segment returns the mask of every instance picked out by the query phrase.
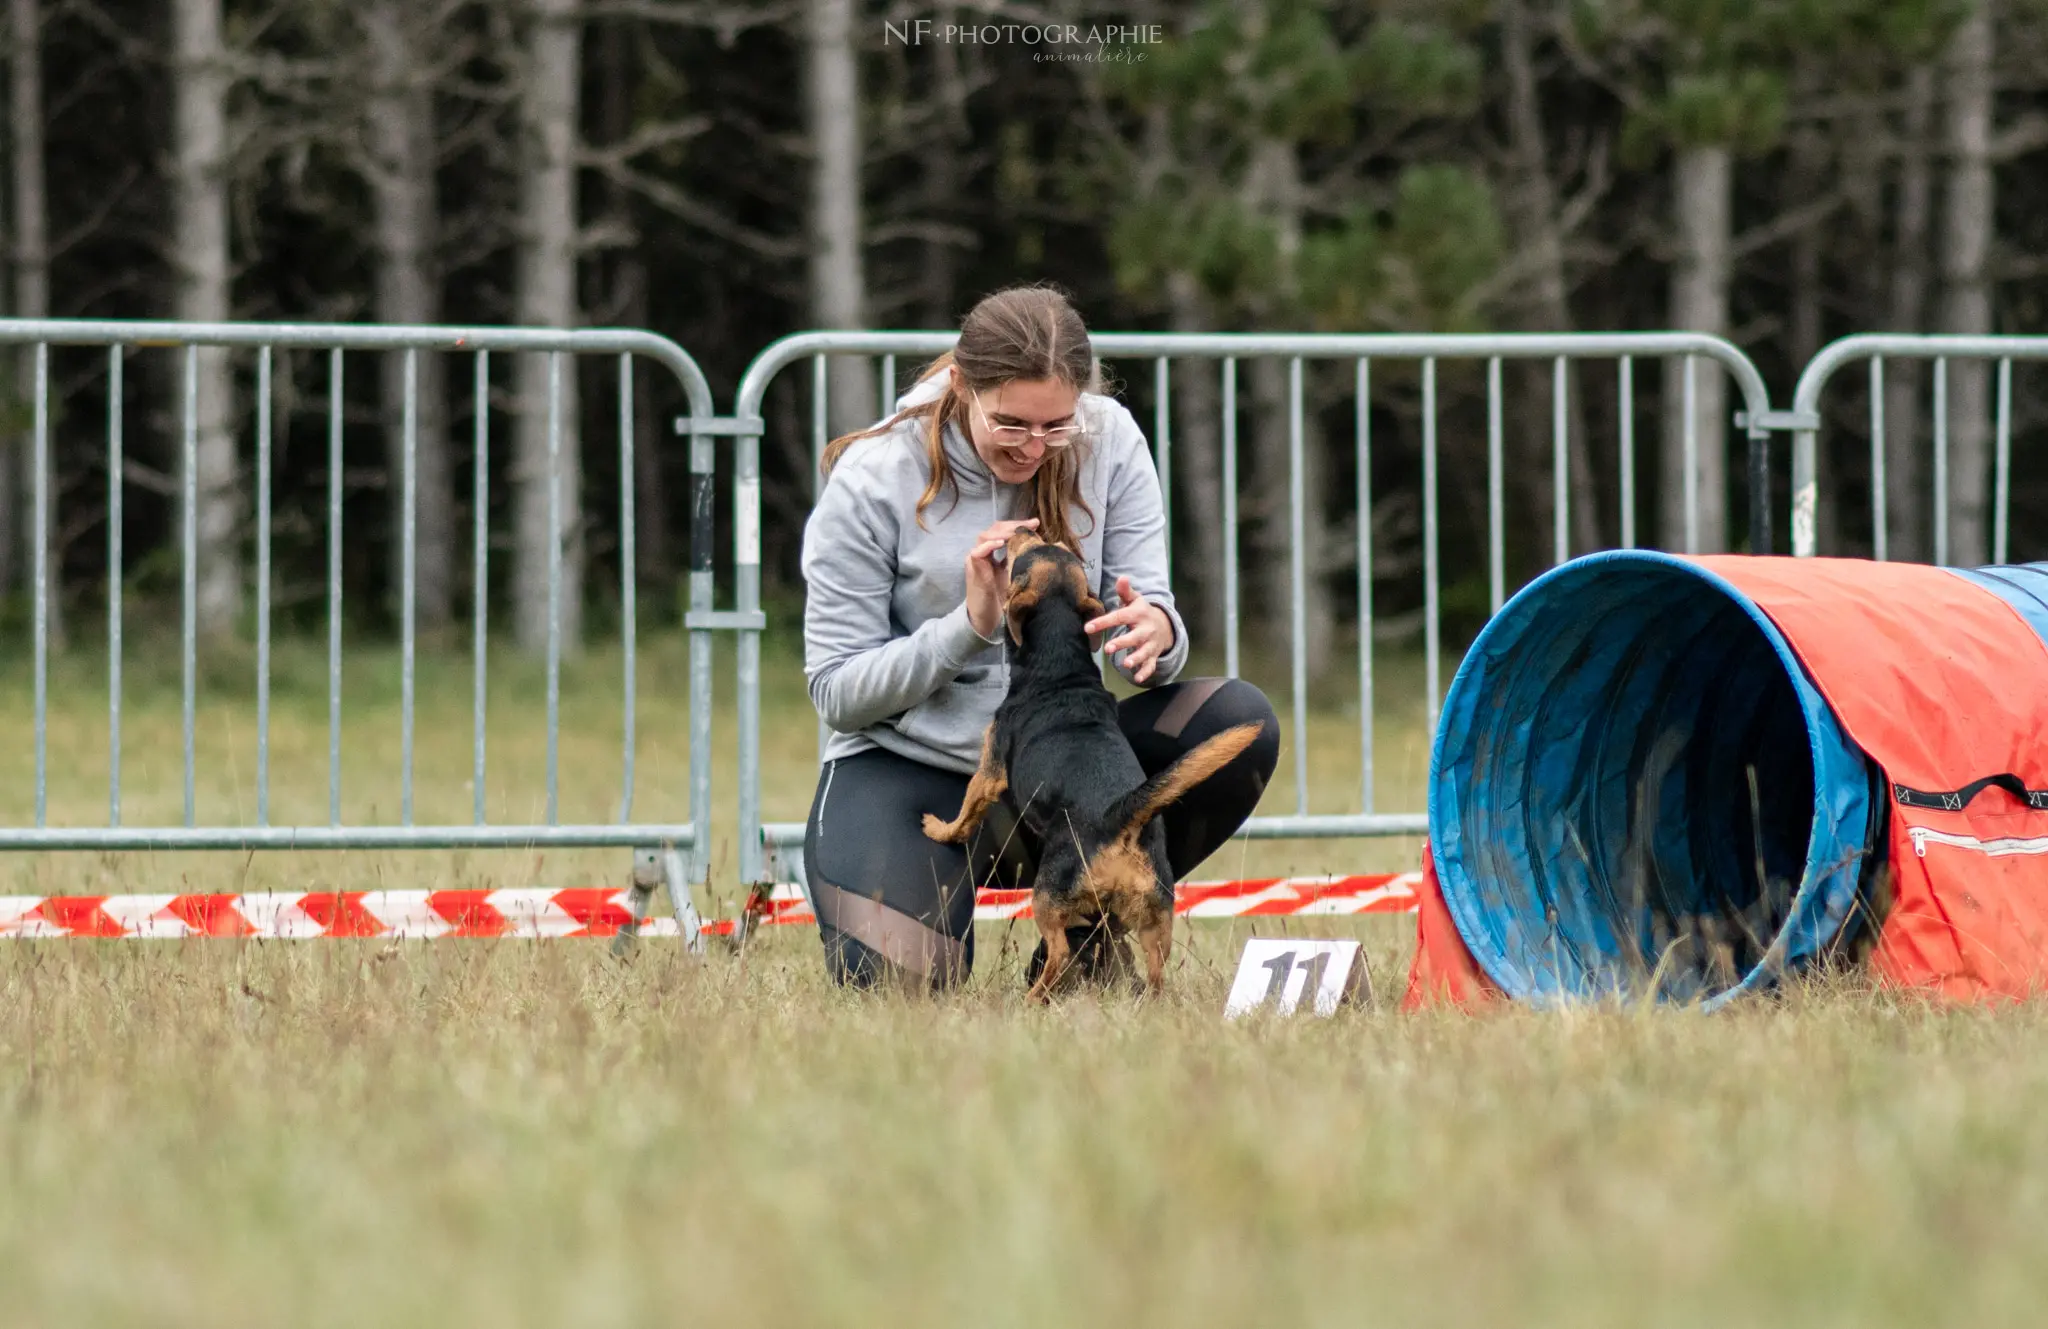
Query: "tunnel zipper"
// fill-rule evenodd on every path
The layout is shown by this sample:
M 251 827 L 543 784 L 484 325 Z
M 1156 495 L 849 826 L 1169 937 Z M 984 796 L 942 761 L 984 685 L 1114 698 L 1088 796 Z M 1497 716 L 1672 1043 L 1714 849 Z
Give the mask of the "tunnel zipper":
M 1920 827 L 1908 827 L 1908 833 L 1912 840 L 1916 855 L 1925 858 L 1928 841 L 1973 850 L 1992 856 L 2002 856 L 2014 854 L 2048 854 L 2048 837 L 2019 838 L 2007 837 L 1989 839 L 1951 834 Z

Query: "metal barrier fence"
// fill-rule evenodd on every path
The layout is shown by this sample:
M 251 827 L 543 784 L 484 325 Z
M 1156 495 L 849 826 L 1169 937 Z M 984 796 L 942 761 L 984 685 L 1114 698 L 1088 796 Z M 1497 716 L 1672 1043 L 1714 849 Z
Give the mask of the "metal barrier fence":
M 1253 818 L 1241 834 L 1255 838 L 1420 834 L 1426 830 L 1426 812 L 1377 812 L 1373 805 L 1373 685 L 1370 521 L 1358 522 L 1361 807 L 1353 814 L 1308 813 L 1307 696 L 1304 607 L 1304 361 L 1347 361 L 1355 364 L 1358 511 L 1371 512 L 1369 393 L 1374 362 L 1419 361 L 1421 379 L 1425 662 L 1428 722 L 1433 729 L 1439 705 L 1440 599 L 1437 493 L 1437 365 L 1446 360 L 1483 361 L 1488 368 L 1489 564 L 1494 608 L 1503 600 L 1503 360 L 1547 360 L 1553 364 L 1552 415 L 1555 541 L 1558 562 L 1568 556 L 1567 370 L 1574 361 L 1612 360 L 1617 368 L 1623 512 L 1633 511 L 1633 371 L 1636 358 L 1683 359 L 1687 518 L 1696 510 L 1697 436 L 1692 402 L 1697 359 L 1706 358 L 1725 368 L 1745 406 L 1738 419 L 1751 441 L 1752 479 L 1760 478 L 1767 432 L 1777 425 L 1760 372 L 1741 351 L 1721 338 L 1694 333 L 1450 335 L 1147 334 L 1099 333 L 1091 338 L 1101 357 L 1154 360 L 1152 444 L 1169 505 L 1172 460 L 1171 363 L 1188 359 L 1217 361 L 1220 372 L 1226 672 L 1238 674 L 1240 608 L 1237 569 L 1237 368 L 1242 359 L 1281 358 L 1288 363 L 1289 515 L 1291 533 L 1291 736 L 1296 806 L 1293 815 Z M 811 361 L 813 458 L 826 443 L 828 355 L 880 357 L 884 404 L 895 400 L 896 356 L 930 358 L 954 345 L 952 333 L 811 332 L 779 340 L 757 356 L 740 383 L 734 416 L 758 429 L 769 384 L 780 371 L 808 357 Z M 762 823 L 759 800 L 759 711 L 755 704 L 740 716 L 740 864 L 743 883 L 766 881 L 765 848 L 791 873 L 800 873 L 801 823 Z M 742 495 L 759 502 L 754 476 L 741 473 Z M 1752 482 L 1761 507 L 1762 484 Z
M 0 826 L 0 850 L 261 849 L 425 849 L 539 847 L 622 847 L 636 850 L 630 907 L 641 918 L 654 888 L 666 884 L 691 945 L 699 943 L 690 881 L 704 879 L 710 833 L 711 635 L 734 628 L 750 643 L 760 619 L 713 610 L 711 523 L 715 434 L 737 432 L 716 418 L 707 380 L 690 356 L 668 339 L 641 331 L 37 320 L 0 320 L 0 345 L 33 348 L 33 562 L 35 805 L 34 827 Z M 615 356 L 618 367 L 621 541 L 621 774 L 615 821 L 564 825 L 558 813 L 563 538 L 560 483 L 549 483 L 546 818 L 543 824 L 494 824 L 488 820 L 485 791 L 490 356 L 493 352 L 547 355 L 548 477 L 561 476 L 563 358 L 592 355 Z M 182 665 L 184 814 L 181 825 L 128 826 L 122 819 L 122 533 L 125 484 L 123 371 L 126 354 L 141 347 L 182 350 Z M 51 503 L 49 362 L 51 347 L 107 348 L 109 814 L 105 826 L 48 826 L 49 526 Z M 206 823 L 199 818 L 194 783 L 199 355 L 204 346 L 256 352 L 256 814 L 253 823 Z M 343 418 L 346 352 L 402 353 L 404 382 L 402 489 L 400 818 L 397 825 L 345 824 L 341 796 Z M 476 488 L 473 537 L 474 811 L 470 824 L 416 824 L 413 814 L 417 369 L 420 352 L 472 356 Z M 272 366 L 277 351 L 327 351 L 328 492 L 327 575 L 329 750 L 327 825 L 270 824 Z M 675 425 L 690 437 L 693 523 L 690 554 L 690 798 L 682 821 L 634 820 L 637 603 L 634 572 L 634 361 L 658 365 L 680 389 L 690 414 Z
M 1932 556 L 1937 565 L 1949 562 L 1951 416 L 1947 369 L 1950 360 L 1993 361 L 1997 366 L 1990 563 L 2006 563 L 2009 531 L 2013 361 L 2048 361 L 2048 337 L 1861 334 L 1841 339 L 1821 349 L 1801 372 L 1784 425 L 1794 430 L 1792 465 L 1794 555 L 1811 556 L 1817 552 L 1818 448 L 1823 393 L 1837 372 L 1854 361 L 1868 362 L 1869 382 L 1874 557 L 1887 558 L 1887 406 L 1884 375 L 1886 359 L 1933 361 L 1932 457 Z
M 731 416 L 718 417 L 703 372 L 676 343 L 643 331 L 0 320 L 0 344 L 32 351 L 35 825 L 0 827 L 0 850 L 626 848 L 635 850 L 631 910 L 642 917 L 654 889 L 666 884 L 692 946 L 700 943 L 691 883 L 706 881 L 711 837 L 712 639 L 723 630 L 736 634 L 738 882 L 750 887 L 801 875 L 801 823 L 763 823 L 761 799 L 761 444 L 768 387 L 785 368 L 810 360 L 813 461 L 827 440 L 829 356 L 878 357 L 885 405 L 895 398 L 898 356 L 924 360 L 952 347 L 955 333 L 814 332 L 769 345 L 744 372 Z M 1721 366 L 1742 402 L 1733 422 L 1749 444 L 1752 537 L 1768 542 L 1766 445 L 1772 432 L 1792 432 L 1792 553 L 1816 553 L 1816 457 L 1822 393 L 1839 369 L 1860 359 L 1871 363 L 1874 519 L 1879 557 L 1884 556 L 1884 359 L 1934 361 L 1936 561 L 1944 561 L 1948 431 L 1945 364 L 1956 358 L 1997 362 L 1994 561 L 2005 561 L 2009 516 L 2012 361 L 2048 359 L 2048 338 L 1859 336 L 1829 344 L 1803 370 L 1790 411 L 1773 411 L 1760 372 L 1732 343 L 1700 333 L 1491 335 L 1096 334 L 1095 348 L 1104 358 L 1152 360 L 1152 445 L 1171 522 L 1175 361 L 1210 361 L 1219 392 L 1225 670 L 1236 677 L 1240 664 L 1238 372 L 1245 360 L 1285 361 L 1288 458 L 1290 725 L 1295 801 L 1292 814 L 1255 818 L 1240 833 L 1250 839 L 1423 834 L 1427 813 L 1375 809 L 1371 394 L 1375 364 L 1413 362 L 1420 386 L 1423 621 L 1426 716 L 1433 729 L 1439 705 L 1442 610 L 1438 496 L 1438 365 L 1450 361 L 1485 366 L 1488 568 L 1491 607 L 1504 600 L 1504 362 L 1549 362 L 1554 557 L 1567 557 L 1570 483 L 1568 390 L 1574 363 L 1613 362 L 1623 546 L 1633 545 L 1636 360 L 1680 362 L 1687 527 L 1698 509 L 1695 368 L 1702 358 Z M 560 474 L 563 357 L 615 356 L 618 367 L 621 577 L 621 777 L 614 821 L 562 823 L 557 810 L 563 539 L 558 503 L 551 502 L 547 673 L 547 816 L 541 824 L 491 823 L 486 816 L 485 775 L 490 354 L 546 354 L 550 476 Z M 181 825 L 128 826 L 121 808 L 123 375 L 126 354 L 139 348 L 182 350 L 182 634 L 184 814 Z M 197 357 L 202 346 L 256 353 L 256 817 L 248 823 L 203 823 L 195 799 Z M 107 381 L 109 811 L 105 826 L 48 826 L 49 527 L 51 502 L 49 362 L 51 347 L 105 348 Z M 344 357 L 349 351 L 403 354 L 400 822 L 350 825 L 341 817 L 342 465 Z M 418 354 L 472 356 L 476 489 L 473 521 L 474 811 L 470 824 L 416 824 L 413 817 L 414 571 Z M 328 353 L 327 587 L 329 748 L 327 825 L 269 823 L 272 362 L 279 350 Z M 688 406 L 673 430 L 689 439 L 689 801 L 682 820 L 634 820 L 636 665 L 634 449 L 634 361 L 661 366 Z M 1355 813 L 1309 814 L 1305 596 L 1305 364 L 1349 363 L 1355 407 L 1360 805 Z M 719 437 L 733 439 L 733 608 L 715 607 L 714 525 Z

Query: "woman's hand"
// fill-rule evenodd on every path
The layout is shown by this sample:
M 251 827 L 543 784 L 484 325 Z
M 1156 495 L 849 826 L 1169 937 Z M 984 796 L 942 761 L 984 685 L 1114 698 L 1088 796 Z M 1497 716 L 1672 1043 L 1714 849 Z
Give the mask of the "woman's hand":
M 971 624 L 983 638 L 994 638 L 999 630 L 1009 582 L 1008 561 L 998 563 L 994 557 L 996 551 L 1003 549 L 1012 533 L 1020 529 L 1036 529 L 1039 520 L 1034 519 L 1000 521 L 981 532 L 965 560 L 966 584 L 966 605 Z
M 1142 684 L 1150 678 L 1159 658 L 1172 647 L 1174 638 L 1172 623 L 1167 613 L 1135 592 L 1127 575 L 1117 579 L 1116 593 L 1121 603 L 1118 608 L 1094 619 L 1085 625 L 1085 631 L 1092 634 L 1118 628 L 1129 629 L 1107 644 L 1111 657 L 1127 668 L 1134 682 Z

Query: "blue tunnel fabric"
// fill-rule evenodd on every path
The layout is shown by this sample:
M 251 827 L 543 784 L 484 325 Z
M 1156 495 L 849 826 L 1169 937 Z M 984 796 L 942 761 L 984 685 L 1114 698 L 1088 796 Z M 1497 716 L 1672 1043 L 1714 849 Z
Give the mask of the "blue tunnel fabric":
M 1468 653 L 1447 694 L 1432 753 L 1429 816 L 1435 864 L 1449 913 L 1478 964 L 1511 998 L 1534 1001 L 1644 994 L 1716 1004 L 1807 964 L 1856 931 L 1859 882 L 1881 855 L 1885 794 L 1882 772 L 1848 739 L 1776 625 L 1732 583 L 1696 563 L 1651 551 L 1594 554 L 1555 569 L 1524 588 L 1489 623 Z
M 2048 645 L 2048 562 L 2015 565 L 1993 566 L 1975 569 L 1945 569 L 1998 595 L 2013 607 L 2043 641 Z

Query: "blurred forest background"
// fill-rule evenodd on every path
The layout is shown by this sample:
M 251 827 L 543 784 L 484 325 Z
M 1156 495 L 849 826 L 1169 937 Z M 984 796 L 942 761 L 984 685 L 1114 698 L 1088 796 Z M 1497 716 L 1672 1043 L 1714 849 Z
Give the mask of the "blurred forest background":
M 673 337 L 707 369 L 723 411 L 747 362 L 777 337 L 812 327 L 949 328 L 988 289 L 1042 277 L 1065 285 L 1095 329 L 1391 331 L 1687 328 L 1725 334 L 1756 359 L 1782 409 L 1800 365 L 1830 338 L 1856 331 L 2040 332 L 2048 278 L 2048 0 L 1133 0 L 907 6 L 854 0 L 6 0 L 6 312 L 17 316 L 632 325 Z M 107 355 L 58 349 L 49 363 L 56 482 L 49 530 L 58 639 L 97 637 L 108 571 Z M 254 357 L 207 354 L 196 397 L 200 625 L 209 634 L 245 629 L 255 566 Z M 177 605 L 182 386 L 175 351 L 131 354 L 124 383 L 124 580 L 142 608 Z M 422 357 L 418 615 L 429 637 L 468 616 L 473 439 L 468 358 Z M 277 612 L 312 629 L 326 604 L 326 354 L 279 355 L 272 491 Z M 400 379 L 395 360 L 360 354 L 347 362 L 344 577 L 353 614 L 374 631 L 391 625 Z M 1310 637 L 1316 669 L 1347 630 L 1358 561 L 1353 366 L 1310 373 Z M 1412 363 L 1373 372 L 1370 527 L 1380 633 L 1413 631 L 1420 602 L 1420 399 Z M 491 524 L 501 623 L 532 645 L 546 632 L 533 463 L 546 452 L 533 366 L 502 364 L 494 382 Z M 571 635 L 598 632 L 619 598 L 615 369 L 593 362 L 571 384 Z M 1200 633 L 1220 627 L 1221 478 L 1215 366 L 1174 364 L 1175 580 Z M 1286 621 L 1286 367 L 1247 361 L 1239 384 L 1247 612 Z M 1439 388 L 1447 606 L 1470 627 L 1486 612 L 1484 367 L 1445 364 Z M 677 606 L 687 539 L 687 456 L 667 427 L 680 399 L 644 370 L 636 403 L 637 578 L 663 613 Z M 1508 368 L 1509 586 L 1552 560 L 1551 365 Z M 1620 542 L 1619 395 L 1612 372 L 1590 365 L 1571 374 L 1569 545 L 1578 553 Z M 794 603 L 796 543 L 811 494 L 809 373 L 791 370 L 771 390 L 764 457 L 764 561 L 775 603 Z M 1683 399 L 1670 366 L 1635 366 L 1636 542 L 1678 548 Z M 1948 368 L 1951 563 L 1988 560 L 1992 376 L 1983 365 Z M 1890 555 L 1931 556 L 1930 372 L 1887 366 Z M 1829 397 L 1821 551 L 1870 551 L 1869 408 L 1859 370 Z M 1736 395 L 1703 366 L 1695 405 L 1704 458 L 1701 548 L 1739 548 L 1747 535 Z M 31 357 L 10 359 L 0 499 L 0 584 L 19 615 L 31 559 Z M 2013 558 L 2042 557 L 2048 501 L 2048 372 L 2021 365 L 2015 388 Z M 865 425 L 877 414 L 875 366 L 849 362 L 834 372 L 832 428 Z M 1152 366 L 1114 366 L 1149 430 Z M 1101 26 L 1100 41 L 1031 43 L 1023 25 Z M 1786 435 L 1776 436 L 1781 549 Z

